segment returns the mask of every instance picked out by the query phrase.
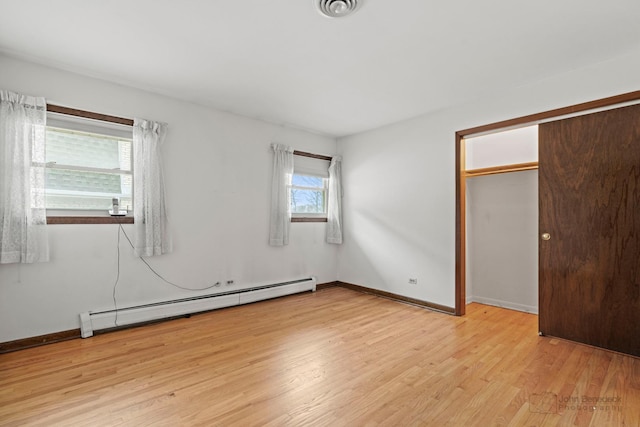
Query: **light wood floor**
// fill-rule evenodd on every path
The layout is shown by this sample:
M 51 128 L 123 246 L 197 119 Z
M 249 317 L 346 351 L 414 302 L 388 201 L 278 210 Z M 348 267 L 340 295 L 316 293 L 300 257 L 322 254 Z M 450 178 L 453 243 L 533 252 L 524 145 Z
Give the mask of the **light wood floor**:
M 373 425 L 396 426 L 493 426 L 640 426 L 640 359 L 537 335 L 537 316 L 473 303 L 467 307 L 467 316 L 459 318 L 340 288 L 330 289 L 206 313 L 188 318 L 0 355 L 0 425 L 175 426 L 356 426 Z M 604 402 L 583 402 L 596 397 Z

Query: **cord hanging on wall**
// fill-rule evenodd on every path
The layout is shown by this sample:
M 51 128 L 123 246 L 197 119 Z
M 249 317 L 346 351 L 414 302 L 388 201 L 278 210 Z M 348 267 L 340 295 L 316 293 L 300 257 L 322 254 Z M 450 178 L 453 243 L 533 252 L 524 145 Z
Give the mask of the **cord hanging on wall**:
M 113 299 L 115 315 L 114 326 L 118 327 L 118 306 L 116 296 L 116 292 L 120 277 L 120 235 L 122 232 L 132 249 L 135 248 L 132 241 L 120 223 L 118 224 L 117 245 L 117 268 L 116 279 L 113 286 L 112 293 L 112 299 Z M 206 290 L 220 286 L 220 281 L 208 286 L 200 288 L 190 288 L 179 285 L 168 280 L 153 268 L 143 256 L 138 258 L 144 263 L 150 271 L 167 284 L 183 290 L 196 292 Z

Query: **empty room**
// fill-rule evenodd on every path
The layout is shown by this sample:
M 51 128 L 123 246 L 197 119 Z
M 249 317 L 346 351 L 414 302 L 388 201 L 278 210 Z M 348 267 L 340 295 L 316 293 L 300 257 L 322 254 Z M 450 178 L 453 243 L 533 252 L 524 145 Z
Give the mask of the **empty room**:
M 0 0 L 0 319 L 0 426 L 640 426 L 640 92 L 640 2 L 628 0 L 449 2 L 394 0 L 150 1 Z

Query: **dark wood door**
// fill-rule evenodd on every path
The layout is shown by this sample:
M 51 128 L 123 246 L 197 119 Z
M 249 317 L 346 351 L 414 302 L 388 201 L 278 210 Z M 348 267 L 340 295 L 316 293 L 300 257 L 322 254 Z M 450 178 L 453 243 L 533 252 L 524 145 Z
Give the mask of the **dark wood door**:
M 539 125 L 539 327 L 542 334 L 576 341 L 600 347 L 640 356 L 640 104 Z M 543 240 L 543 233 L 548 233 L 549 240 Z

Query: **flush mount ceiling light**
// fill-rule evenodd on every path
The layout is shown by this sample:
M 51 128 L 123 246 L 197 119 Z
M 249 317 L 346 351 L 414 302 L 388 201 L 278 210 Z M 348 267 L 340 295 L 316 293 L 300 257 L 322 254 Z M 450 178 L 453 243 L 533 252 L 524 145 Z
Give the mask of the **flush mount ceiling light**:
M 350 14 L 354 12 L 358 7 L 358 0 L 314 0 L 318 9 L 320 13 L 328 17 L 333 18 L 342 17 Z

